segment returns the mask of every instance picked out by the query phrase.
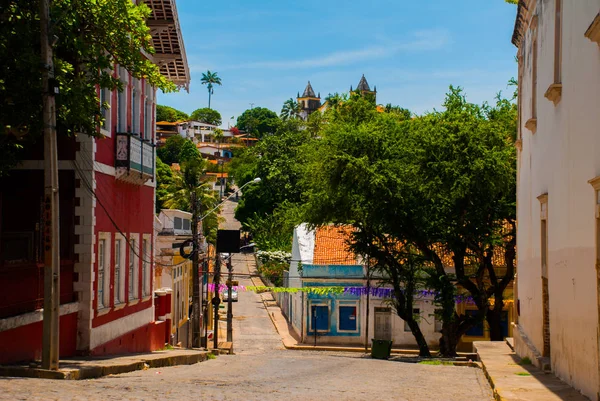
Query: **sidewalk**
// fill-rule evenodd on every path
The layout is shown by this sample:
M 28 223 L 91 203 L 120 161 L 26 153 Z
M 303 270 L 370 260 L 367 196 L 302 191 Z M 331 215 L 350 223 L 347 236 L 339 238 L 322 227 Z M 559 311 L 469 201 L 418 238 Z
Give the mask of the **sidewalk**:
M 32 367 L 28 364 L 0 366 L 0 376 L 23 377 L 53 379 L 78 380 L 96 378 L 113 374 L 119 374 L 139 370 L 179 365 L 190 365 L 207 360 L 210 352 L 195 350 L 174 349 L 158 351 L 148 353 L 132 354 L 124 356 L 89 358 L 73 358 L 60 360 L 59 371 L 46 370 L 36 367 Z
M 484 342 L 474 342 L 474 348 L 482 364 L 484 372 L 489 381 L 494 393 L 495 399 L 499 401 L 519 401 L 523 400 L 534 401 L 584 401 L 589 400 L 576 390 L 556 377 L 551 373 L 546 373 L 532 365 L 518 365 L 520 359 L 505 342 Z

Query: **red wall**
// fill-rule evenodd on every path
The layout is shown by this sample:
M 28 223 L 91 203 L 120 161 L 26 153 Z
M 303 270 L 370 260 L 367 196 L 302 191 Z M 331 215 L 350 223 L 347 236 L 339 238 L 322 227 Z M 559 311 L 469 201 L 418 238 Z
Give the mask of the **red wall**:
M 140 328 L 129 332 L 122 336 L 116 339 L 106 343 L 91 350 L 91 355 L 105 355 L 153 351 L 161 349 L 165 346 L 165 322 L 151 323 Z
M 41 321 L 32 324 L 23 326 L 10 330 L 0 332 L 0 364 L 7 364 L 26 361 L 37 360 L 41 360 L 42 354 L 42 342 L 43 324 Z M 77 313 L 60 316 L 60 331 L 59 335 L 60 343 L 59 358 L 74 356 L 76 352 Z
M 137 254 L 142 256 L 142 244 L 143 234 L 153 234 L 154 214 L 154 188 L 150 186 L 129 184 L 118 181 L 112 176 L 96 172 L 97 189 L 96 219 L 95 233 L 97 237 L 100 232 L 111 232 L 111 255 L 110 272 L 114 271 L 114 244 L 115 234 L 119 233 L 115 225 L 128 237 L 132 233 L 139 234 L 139 239 L 137 243 Z M 153 306 L 151 298 L 145 302 L 141 302 L 143 287 L 142 259 L 138 257 L 138 287 L 137 292 L 140 298 L 140 302 L 100 316 L 95 316 L 92 322 L 92 327 L 96 327 Z M 129 287 L 128 269 L 126 268 L 124 277 L 126 290 L 125 299 L 128 299 L 127 291 Z M 111 273 L 110 278 L 112 287 L 109 299 L 113 303 L 114 279 Z M 125 251 L 125 266 L 129 266 L 129 251 Z M 94 272 L 97 277 L 97 259 L 94 263 Z M 94 296 L 94 307 L 97 311 L 97 296 Z M 153 276 L 150 271 L 151 289 Z M 152 262 L 152 254 L 146 259 Z M 97 255 L 97 244 L 95 244 L 95 254 Z M 152 236 L 149 243 L 152 244 Z

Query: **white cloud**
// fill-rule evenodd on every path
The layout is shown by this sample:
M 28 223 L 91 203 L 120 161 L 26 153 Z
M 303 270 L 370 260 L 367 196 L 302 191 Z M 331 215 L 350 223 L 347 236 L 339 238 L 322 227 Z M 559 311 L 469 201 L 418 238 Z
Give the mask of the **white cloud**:
M 278 69 L 312 68 L 319 67 L 327 67 L 350 64 L 368 59 L 389 57 L 404 51 L 408 52 L 415 51 L 428 51 L 437 50 L 446 45 L 449 41 L 448 32 L 439 30 L 429 30 L 427 31 L 419 31 L 412 34 L 411 40 L 400 42 L 392 42 L 387 44 L 367 47 L 359 50 L 339 51 L 316 57 L 296 60 L 280 60 L 256 62 L 232 66 L 234 69 L 247 68 Z

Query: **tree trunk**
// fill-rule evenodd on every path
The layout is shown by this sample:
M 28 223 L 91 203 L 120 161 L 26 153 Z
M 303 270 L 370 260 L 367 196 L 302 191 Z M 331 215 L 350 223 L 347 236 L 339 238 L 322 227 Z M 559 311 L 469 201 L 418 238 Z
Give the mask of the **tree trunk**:
M 407 322 L 415 339 L 417 342 L 419 349 L 419 355 L 422 357 L 432 357 L 426 340 L 417 322 L 413 319 L 410 320 L 407 320 Z
M 440 340 L 440 354 L 442 357 L 453 358 L 457 356 L 456 350 L 460 337 L 458 333 L 458 327 L 457 323 L 453 321 L 449 322 L 444 321 L 442 328 L 442 336 Z
M 501 296 L 499 300 L 496 296 L 494 308 L 488 310 L 486 314 L 486 319 L 489 327 L 490 333 L 490 341 L 504 341 L 501 323 L 503 303 Z

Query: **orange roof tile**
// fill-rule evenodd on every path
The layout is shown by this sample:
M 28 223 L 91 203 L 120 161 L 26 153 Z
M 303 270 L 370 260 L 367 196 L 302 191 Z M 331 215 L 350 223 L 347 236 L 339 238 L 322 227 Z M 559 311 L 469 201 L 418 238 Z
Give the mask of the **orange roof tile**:
M 217 173 L 207 172 L 206 175 L 208 176 L 212 176 L 218 178 L 226 178 L 228 177 L 228 173 Z
M 350 235 L 353 231 L 353 227 L 347 226 L 338 227 L 332 226 L 321 227 L 316 230 L 314 254 L 313 259 L 313 263 L 317 265 L 354 265 L 358 264 L 356 255 L 349 250 L 346 241 L 350 239 Z

